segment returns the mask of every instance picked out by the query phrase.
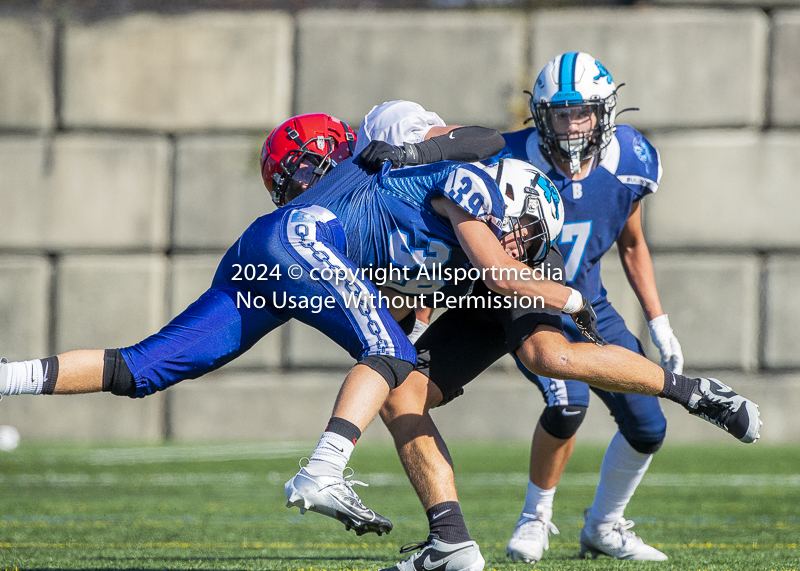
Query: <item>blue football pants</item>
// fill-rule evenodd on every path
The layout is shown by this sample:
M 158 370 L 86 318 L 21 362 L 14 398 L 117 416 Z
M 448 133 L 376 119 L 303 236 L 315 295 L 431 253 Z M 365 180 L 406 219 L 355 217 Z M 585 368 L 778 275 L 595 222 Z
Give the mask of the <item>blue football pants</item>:
M 357 361 L 369 355 L 386 355 L 416 364 L 416 352 L 386 307 L 378 303 L 378 290 L 369 280 L 359 278 L 357 266 L 345 255 L 348 246 L 342 225 L 330 211 L 319 206 L 298 205 L 281 209 L 257 219 L 227 252 L 218 267 L 211 286 L 202 296 L 157 333 L 134 345 L 120 350 L 135 380 L 135 397 L 143 397 L 165 389 L 183 380 L 197 378 L 226 364 L 246 351 L 266 334 L 293 318 L 316 328 L 341 346 Z

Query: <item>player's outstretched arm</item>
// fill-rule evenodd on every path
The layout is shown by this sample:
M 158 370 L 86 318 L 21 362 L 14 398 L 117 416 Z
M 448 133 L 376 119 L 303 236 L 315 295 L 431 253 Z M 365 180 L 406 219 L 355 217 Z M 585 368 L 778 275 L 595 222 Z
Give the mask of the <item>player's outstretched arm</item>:
M 402 146 L 395 146 L 379 140 L 372 140 L 360 154 L 360 160 L 365 167 L 373 171 L 380 170 L 384 162 L 389 161 L 395 168 L 428 164 L 445 160 L 467 162 L 474 162 L 491 158 L 503 150 L 505 141 L 498 131 L 480 126 L 454 127 L 435 127 L 431 128 L 425 141 L 416 144 L 406 143 Z
M 661 353 L 661 365 L 675 373 L 682 373 L 684 360 L 681 346 L 673 332 L 667 316 L 662 308 L 656 284 L 651 256 L 643 232 L 641 218 L 641 201 L 636 201 L 632 207 L 627 221 L 617 241 L 620 259 L 629 282 L 639 301 L 648 322 L 652 338 Z

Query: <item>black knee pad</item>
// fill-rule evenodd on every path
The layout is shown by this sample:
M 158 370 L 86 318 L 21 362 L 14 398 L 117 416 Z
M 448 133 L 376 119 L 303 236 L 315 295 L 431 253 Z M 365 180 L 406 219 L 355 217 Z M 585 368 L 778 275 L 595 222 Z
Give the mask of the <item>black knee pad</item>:
M 654 454 L 660 449 L 663 443 L 663 439 L 659 441 L 655 442 L 651 442 L 634 440 L 625 437 L 626 440 L 630 445 L 633 449 L 642 454 L 648 454 L 646 455 Z
M 386 381 L 389 386 L 390 390 L 399 386 L 414 369 L 415 364 L 395 357 L 383 355 L 369 355 L 360 360 L 359 363 L 366 365 L 380 374 Z
M 566 405 L 568 406 L 557 406 L 545 408 L 540 418 L 540 422 L 545 431 L 553 437 L 561 439 L 568 439 L 575 435 L 583 421 L 587 412 L 587 406 Z
M 136 387 L 134 378 L 123 358 L 121 352 L 117 349 L 106 349 L 104 355 L 103 382 L 103 391 L 111 393 L 118 396 L 126 396 L 131 397 L 135 396 Z

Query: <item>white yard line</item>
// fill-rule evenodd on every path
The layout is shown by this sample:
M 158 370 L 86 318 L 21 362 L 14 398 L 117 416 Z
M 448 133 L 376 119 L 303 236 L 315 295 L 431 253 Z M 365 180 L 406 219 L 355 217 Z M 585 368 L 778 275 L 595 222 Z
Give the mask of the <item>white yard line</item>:
M 248 472 L 215 473 L 201 472 L 170 472 L 151 474 L 126 474 L 73 472 L 65 473 L 49 471 L 44 473 L 8 475 L 0 474 L 0 485 L 69 487 L 93 485 L 110 486 L 118 485 L 181 486 L 207 484 L 244 485 L 260 484 L 275 485 L 284 483 L 293 474 L 273 472 L 258 473 Z M 780 475 L 747 474 L 735 475 L 685 474 L 662 474 L 647 474 L 640 485 L 647 487 L 741 487 L 760 488 L 765 487 L 788 488 L 800 487 L 800 474 Z M 477 473 L 456 476 L 457 487 L 505 486 L 510 487 L 524 486 L 527 481 L 527 473 Z M 386 473 L 359 473 L 358 478 L 375 487 L 410 486 L 404 474 Z M 561 486 L 596 486 L 599 476 L 595 474 L 565 474 L 560 482 Z M 263 451 L 264 457 L 269 453 L 296 454 L 294 450 L 272 452 Z M 135 463 L 130 459 L 126 459 L 122 464 Z M 227 459 L 238 459 L 244 456 L 240 456 Z M 220 459 L 212 454 L 211 458 Z

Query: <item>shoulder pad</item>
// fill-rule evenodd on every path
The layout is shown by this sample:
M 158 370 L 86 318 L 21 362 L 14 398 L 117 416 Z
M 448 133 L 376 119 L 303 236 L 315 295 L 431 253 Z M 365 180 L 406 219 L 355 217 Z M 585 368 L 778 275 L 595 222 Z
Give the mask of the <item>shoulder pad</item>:
M 471 164 L 464 164 L 450 173 L 442 190 L 443 194 L 470 214 L 487 223 L 496 235 L 500 235 L 505 208 L 505 204 L 494 180 L 483 169 Z
M 656 192 L 661 179 L 662 171 L 659 153 L 643 135 L 628 125 L 619 125 L 600 165 L 606 168 L 634 192 L 641 197 L 646 194 Z

